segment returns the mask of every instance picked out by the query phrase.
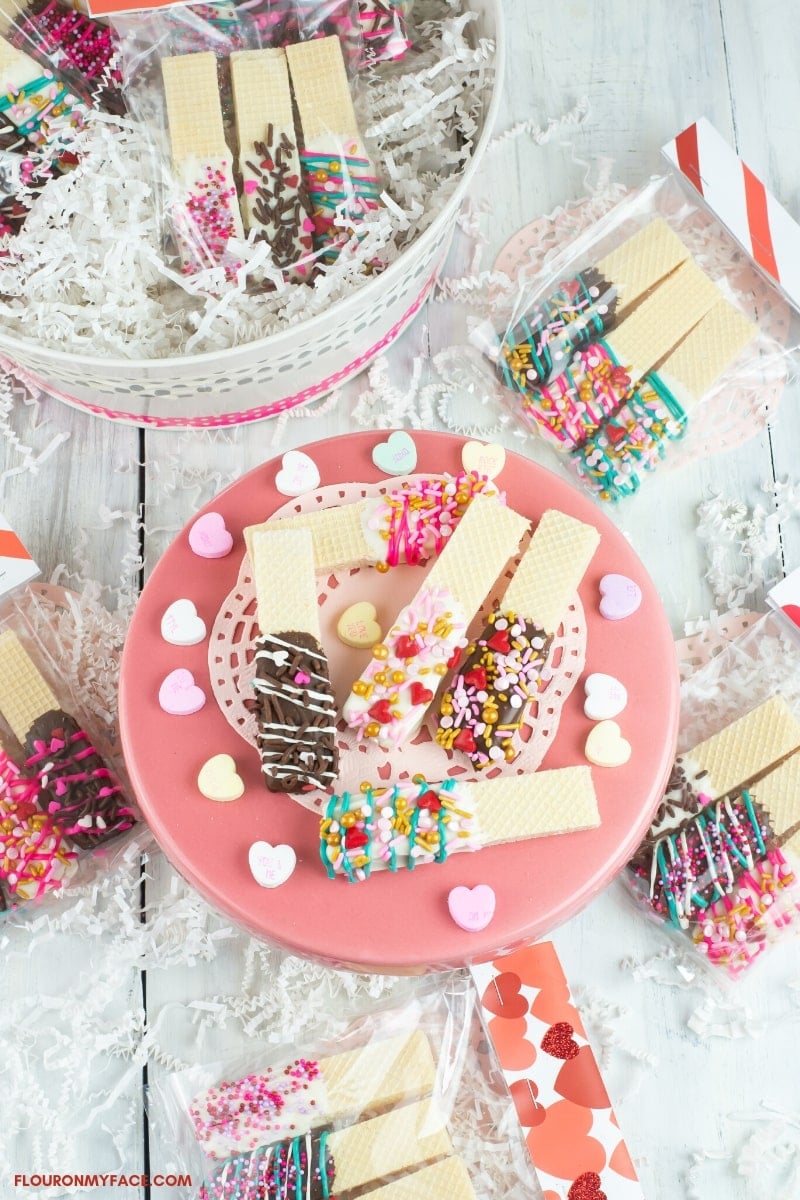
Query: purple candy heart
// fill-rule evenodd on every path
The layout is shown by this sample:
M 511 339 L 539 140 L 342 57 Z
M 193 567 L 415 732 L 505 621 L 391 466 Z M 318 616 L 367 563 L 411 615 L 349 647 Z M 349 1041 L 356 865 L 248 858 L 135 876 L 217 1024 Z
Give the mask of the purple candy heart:
M 211 559 L 224 557 L 231 551 L 233 544 L 233 537 L 226 527 L 224 519 L 218 512 L 208 512 L 199 518 L 192 526 L 189 532 L 189 544 L 193 552 L 200 557 Z
M 488 885 L 480 884 L 470 889 L 464 886 L 459 886 L 451 890 L 448 896 L 448 908 L 453 921 L 462 929 L 468 932 L 478 932 L 486 928 L 494 916 L 496 902 L 495 891 Z
M 599 587 L 602 599 L 599 607 L 600 615 L 609 620 L 621 620 L 631 615 L 638 610 L 642 601 L 642 593 L 640 587 L 632 580 L 624 575 L 616 574 L 608 574 L 601 579 Z

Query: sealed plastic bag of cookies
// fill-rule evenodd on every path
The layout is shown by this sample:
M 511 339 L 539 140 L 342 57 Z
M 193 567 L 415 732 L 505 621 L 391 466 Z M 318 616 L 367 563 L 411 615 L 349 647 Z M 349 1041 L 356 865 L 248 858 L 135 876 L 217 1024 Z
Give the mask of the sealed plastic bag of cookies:
M 515 1200 L 540 1194 L 507 1087 L 483 1031 L 473 982 L 463 973 L 450 973 L 433 980 L 409 982 L 398 1007 L 372 1007 L 358 1016 L 330 1012 L 315 1037 L 304 1046 L 254 1047 L 247 1057 L 199 1064 L 165 1077 L 150 1089 L 150 1115 L 167 1157 L 203 1181 L 198 1193 L 201 1200 L 276 1200 L 283 1196 L 321 1197 L 356 1194 L 366 1200 L 468 1200 L 499 1193 Z

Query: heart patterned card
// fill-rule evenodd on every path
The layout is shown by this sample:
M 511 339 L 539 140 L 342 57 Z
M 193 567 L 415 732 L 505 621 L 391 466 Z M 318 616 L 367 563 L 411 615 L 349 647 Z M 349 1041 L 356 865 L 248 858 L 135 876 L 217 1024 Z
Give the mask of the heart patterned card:
M 623 1139 L 593 1051 L 588 1042 L 579 1013 L 573 1003 L 566 977 L 553 943 L 546 940 L 471 969 L 479 995 L 484 1023 L 497 1055 L 546 1200 L 644 1200 L 630 1155 Z

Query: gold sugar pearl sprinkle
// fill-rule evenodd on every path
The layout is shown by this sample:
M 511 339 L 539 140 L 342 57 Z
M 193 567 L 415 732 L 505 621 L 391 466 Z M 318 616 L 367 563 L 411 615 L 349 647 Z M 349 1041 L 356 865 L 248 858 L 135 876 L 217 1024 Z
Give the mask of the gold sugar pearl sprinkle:
M 377 643 L 373 648 L 372 653 L 374 658 L 383 660 L 389 658 L 389 649 L 384 643 Z

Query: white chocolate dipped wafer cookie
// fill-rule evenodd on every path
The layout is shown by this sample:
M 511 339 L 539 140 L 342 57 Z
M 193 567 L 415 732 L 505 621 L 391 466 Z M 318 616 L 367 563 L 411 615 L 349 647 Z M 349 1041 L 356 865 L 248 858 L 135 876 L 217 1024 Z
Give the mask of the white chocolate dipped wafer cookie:
M 375 739 L 382 745 L 399 745 L 411 738 L 419 727 L 449 666 L 467 643 L 465 630 L 509 560 L 513 557 L 528 526 L 527 520 L 492 497 L 476 496 L 411 602 L 404 607 L 383 641 L 373 648 L 373 657 L 360 678 L 356 680 L 342 710 L 344 719 L 360 739 Z
M 499 607 L 490 616 L 486 628 L 467 648 L 463 659 L 441 700 L 437 722 L 436 741 L 447 749 L 463 750 L 478 770 L 498 762 L 513 761 L 520 751 L 514 740 L 530 706 L 539 693 L 542 677 L 554 635 L 601 539 L 597 529 L 553 509 L 544 512 Z
M 327 1196 L 342 1195 L 452 1154 L 452 1144 L 440 1112 L 432 1100 L 426 1100 L 395 1109 L 383 1115 L 330 1132 L 309 1133 L 233 1156 L 223 1161 L 200 1191 L 200 1200 L 282 1200 L 291 1196 L 320 1200 Z
M 476 473 L 464 471 L 455 476 L 444 475 L 417 478 L 407 481 L 383 495 L 332 508 L 314 510 L 289 517 L 278 517 L 261 524 L 245 527 L 245 540 L 252 560 L 251 540 L 255 531 L 266 529 L 302 528 L 310 530 L 313 540 L 315 568 L 319 573 L 372 564 L 382 569 L 402 563 L 418 564 L 441 552 L 475 495 L 497 495 L 497 488 L 491 481 Z
M 336 708 L 329 676 L 327 657 L 321 644 L 311 533 L 301 529 L 258 531 L 252 538 L 254 579 L 260 635 L 256 643 L 256 673 L 253 682 L 258 702 L 257 739 L 266 785 L 272 791 L 297 792 L 309 785 L 326 789 L 336 777 L 338 760 L 335 738 Z
M 435 1064 L 427 1037 L 419 1030 L 407 1035 L 373 1039 L 363 1047 L 316 1059 L 304 1058 L 232 1081 L 223 1081 L 195 1096 L 188 1109 L 200 1144 L 207 1155 L 219 1159 L 288 1138 L 430 1093 L 435 1083 Z
M 284 49 L 263 49 L 236 52 L 231 55 L 231 77 L 239 151 L 238 166 L 243 191 L 241 205 L 245 229 L 254 231 L 271 246 L 274 263 L 286 269 L 313 252 L 313 224 L 305 204 L 286 55 Z M 306 274 L 310 265 L 310 259 L 299 271 Z
M 211 51 L 163 58 L 161 64 L 165 93 L 172 161 L 178 184 L 178 192 L 173 209 L 173 222 L 184 269 L 189 275 L 210 267 L 223 266 L 228 279 L 234 276 L 239 264 L 229 251 L 229 240 L 244 236 L 233 172 L 233 159 L 225 138 L 215 55 Z
M 288 45 L 286 51 L 294 96 L 301 126 L 301 161 L 311 204 L 315 230 L 314 239 L 317 249 L 325 251 L 324 261 L 334 261 L 340 245 L 348 240 L 365 212 L 378 207 L 381 186 L 367 152 L 358 127 L 339 38 L 332 36 Z
M 333 796 L 320 825 L 321 858 L 330 878 L 341 875 L 353 882 L 364 881 L 373 870 L 408 868 L 445 861 L 451 853 L 597 827 L 600 820 L 590 767 L 578 766 L 465 784 L 452 779 L 432 785 L 420 779 L 387 787 L 368 788 L 358 795 Z

